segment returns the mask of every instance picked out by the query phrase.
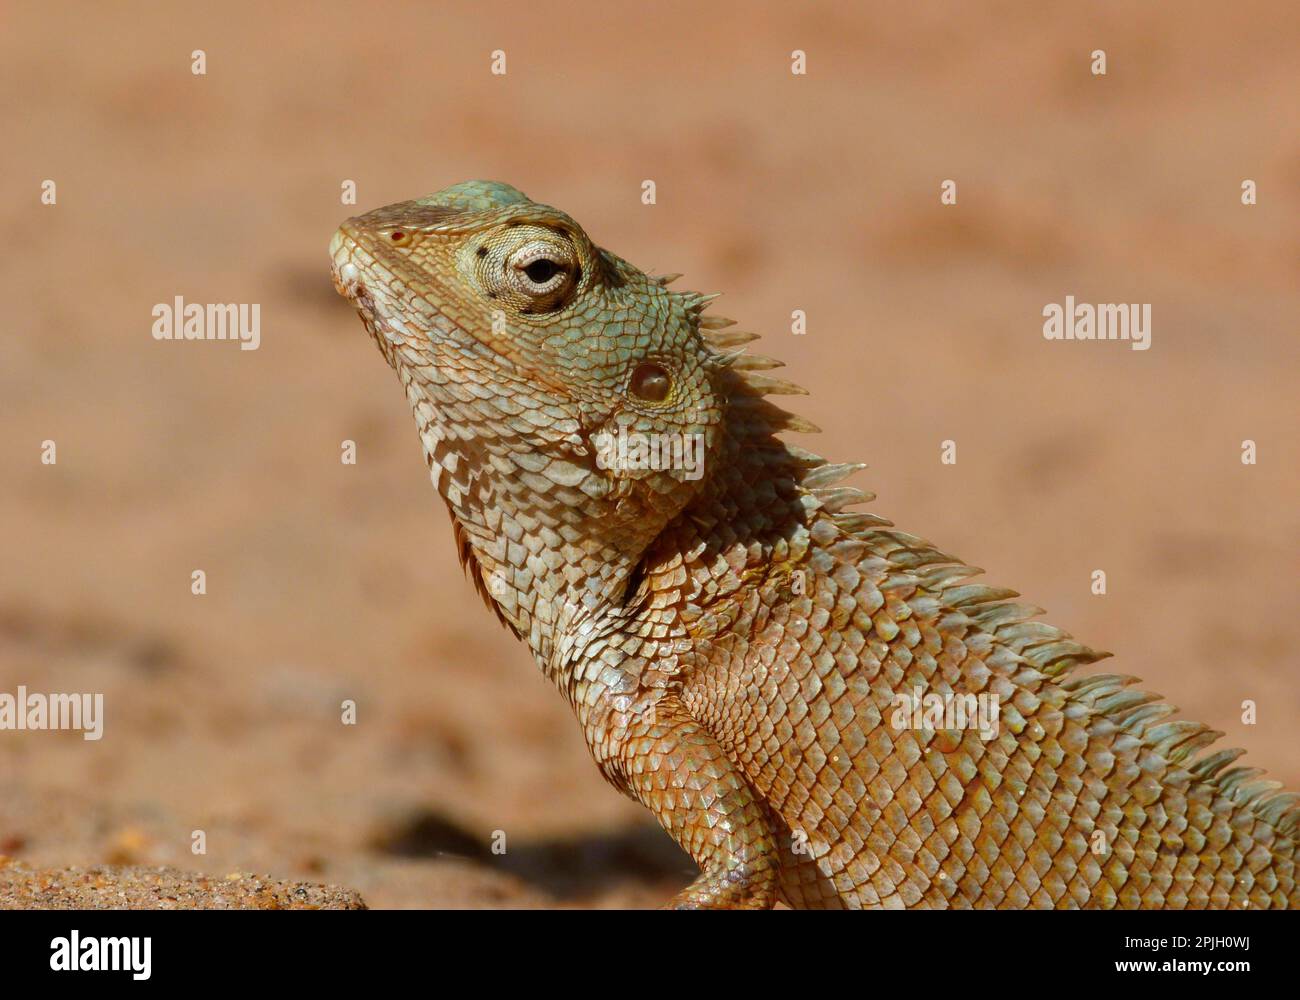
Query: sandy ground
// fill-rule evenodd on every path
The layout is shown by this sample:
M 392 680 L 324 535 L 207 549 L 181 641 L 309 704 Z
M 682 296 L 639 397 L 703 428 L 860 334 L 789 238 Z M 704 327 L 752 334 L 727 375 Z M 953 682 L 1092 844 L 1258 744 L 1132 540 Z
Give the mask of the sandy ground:
M 1291 3 L 797 4 L 759 16 L 747 5 L 225 5 L 212 10 L 7 3 L 0 42 L 4 143 L 0 355 L 0 689 L 104 693 L 105 734 L 0 732 L 0 852 L 32 866 L 175 866 L 223 878 L 233 870 L 352 887 L 373 907 L 636 906 L 659 902 L 691 876 L 689 860 L 596 774 L 567 709 L 462 579 L 401 392 L 351 311 L 330 289 L 325 245 L 342 217 L 476 176 L 505 180 L 572 213 L 603 244 L 649 270 L 686 272 L 679 286 L 727 292 L 715 310 L 739 318 L 812 394 L 799 408 L 827 432 L 803 443 L 837 459 L 869 462 L 857 482 L 881 496 L 872 508 L 986 570 L 989 583 L 1013 585 L 1083 641 L 1117 654 L 1102 669 L 1137 674 L 1292 788 L 1300 787 L 1295 400 L 1300 133 L 1295 102 L 1300 9 Z M 1152 303 L 1153 348 L 1044 341 L 1041 309 L 1069 294 L 1081 301 Z M 260 302 L 262 347 L 153 341 L 151 307 L 180 295 L 193 302 Z M 958 180 L 958 205 L 938 204 L 944 178 Z M 1107 76 L 1087 72 L 1092 49 L 1107 50 Z M 1242 179 L 1258 182 L 1259 205 L 1240 204 Z M 1242 439 L 1258 442 L 1258 465 L 1239 462 Z M 808 335 L 789 334 L 792 310 L 808 313 Z M 358 442 L 358 465 L 339 463 L 342 440 Z M 342 700 L 357 701 L 358 725 L 340 725 Z M 808 75 L 789 73 L 794 48 L 808 52 Z M 57 181 L 57 205 L 39 203 L 42 180 Z M 195 48 L 207 51 L 207 76 L 189 73 Z M 944 439 L 958 442 L 957 465 L 939 463 Z M 1108 573 L 1106 597 L 1088 591 L 1096 568 Z M 657 205 L 640 203 L 642 180 L 657 182 Z M 507 52 L 507 75 L 488 72 L 495 49 Z M 347 179 L 357 183 L 357 208 L 339 203 Z M 206 596 L 189 592 L 194 569 L 207 573 Z M 57 465 L 40 463 L 43 441 L 56 441 Z M 1241 723 L 1244 699 L 1258 703 L 1258 723 Z
M 35 870 L 0 855 L 0 909 L 365 909 L 364 900 L 354 891 L 335 886 L 277 881 L 246 873 L 230 873 L 223 878 L 198 875 L 163 866 L 99 866 L 85 869 Z

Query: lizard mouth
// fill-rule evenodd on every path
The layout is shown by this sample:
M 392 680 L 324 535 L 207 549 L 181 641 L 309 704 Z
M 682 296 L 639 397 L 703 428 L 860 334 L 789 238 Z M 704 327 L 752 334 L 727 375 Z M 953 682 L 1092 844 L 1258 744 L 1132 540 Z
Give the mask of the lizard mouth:
M 346 233 L 341 229 L 336 231 L 331 239 L 329 251 L 331 259 L 331 276 L 336 292 L 349 301 L 355 301 L 360 287 L 360 271 L 350 259 L 354 250 Z
M 355 307 L 365 326 L 387 357 L 393 347 L 406 341 L 411 334 L 392 309 L 384 308 L 382 286 L 373 289 L 363 279 L 364 270 L 378 263 L 362 241 L 349 231 L 346 224 L 334 233 L 330 243 L 331 277 L 335 290 Z

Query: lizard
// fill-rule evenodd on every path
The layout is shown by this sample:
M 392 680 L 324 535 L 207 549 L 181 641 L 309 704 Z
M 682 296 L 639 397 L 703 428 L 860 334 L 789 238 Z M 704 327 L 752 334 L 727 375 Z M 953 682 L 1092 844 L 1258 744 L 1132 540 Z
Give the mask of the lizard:
M 970 582 L 980 571 L 859 506 L 874 497 L 842 482 L 865 465 L 829 462 L 781 437 L 817 429 L 772 399 L 804 391 L 770 374 L 779 362 L 747 352 L 754 335 L 707 311 L 714 296 L 669 289 L 679 275 L 650 275 L 594 243 L 573 218 L 500 182 L 472 181 L 347 219 L 331 239 L 331 276 L 402 383 L 433 482 L 450 513 L 460 560 L 491 611 L 516 635 L 571 706 L 601 775 L 648 809 L 701 870 L 667 905 L 680 908 L 1112 908 L 1264 908 L 1300 906 L 1296 867 L 1300 801 L 1252 768 L 1230 766 L 1242 750 L 1207 751 L 1222 734 L 1196 722 L 1166 720 L 1176 709 L 1129 676 L 1078 671 L 1104 657 L 1048 623 L 1014 591 Z M 975 696 L 996 708 L 996 726 L 980 731 L 945 709 Z

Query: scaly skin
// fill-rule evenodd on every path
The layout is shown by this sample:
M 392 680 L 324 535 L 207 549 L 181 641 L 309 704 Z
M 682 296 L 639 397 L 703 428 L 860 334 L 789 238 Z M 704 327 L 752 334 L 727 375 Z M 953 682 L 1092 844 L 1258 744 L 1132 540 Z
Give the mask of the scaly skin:
M 435 484 L 450 509 L 463 561 L 490 607 L 527 645 L 573 708 L 598 767 L 611 783 L 648 807 L 702 870 L 672 904 L 695 907 L 1013 907 L 1282 907 L 1300 905 L 1296 868 L 1300 807 L 1251 769 L 1227 767 L 1240 751 L 1200 754 L 1218 735 L 1195 723 L 1161 721 L 1174 709 L 1121 675 L 1071 676 L 1074 667 L 1103 657 L 1033 618 L 1040 610 L 1008 601 L 1015 593 L 964 582 L 978 572 L 874 515 L 844 510 L 868 497 L 836 483 L 859 466 L 833 465 L 778 439 L 779 431 L 814 429 L 764 398 L 802 390 L 760 373 L 778 363 L 728 350 L 754 338 L 703 312 L 709 297 L 679 292 L 592 244 L 575 221 L 503 184 L 475 181 L 348 220 L 331 243 L 334 278 L 403 382 Z M 997 736 L 895 716 L 898 693 L 996 695 L 1001 706 Z M 601 444 L 621 430 L 703 442 L 703 472 L 597 460 Z

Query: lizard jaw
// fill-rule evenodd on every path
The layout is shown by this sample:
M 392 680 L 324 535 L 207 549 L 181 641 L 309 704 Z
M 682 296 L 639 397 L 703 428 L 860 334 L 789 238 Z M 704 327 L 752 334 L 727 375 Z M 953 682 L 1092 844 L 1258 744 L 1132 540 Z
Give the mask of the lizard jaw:
M 416 304 L 403 297 L 400 277 L 392 275 L 393 262 L 384 259 L 382 251 L 375 250 L 362 227 L 352 225 L 358 220 L 348 219 L 333 235 L 330 242 L 331 278 L 336 291 L 354 306 L 365 327 L 390 365 L 397 366 L 395 349 L 403 345 L 425 348 L 429 344 L 446 345 L 457 352 L 487 352 L 499 363 L 522 369 L 522 362 L 510 349 L 509 342 L 496 337 L 479 335 L 459 325 L 438 310 L 430 297 L 422 296 Z M 424 306 L 421 326 L 408 326 L 403 319 L 403 310 Z M 542 373 L 531 373 L 535 380 L 546 381 Z M 375 274 L 388 276 L 387 282 Z
M 365 328 L 390 366 L 397 368 L 395 348 L 409 339 L 411 335 L 399 317 L 380 307 L 373 290 L 362 281 L 364 269 L 371 261 L 365 248 L 348 229 L 346 222 L 333 235 L 330 242 L 331 278 L 336 291 L 354 306 Z M 356 259 L 359 254 L 362 259 L 359 265 Z

